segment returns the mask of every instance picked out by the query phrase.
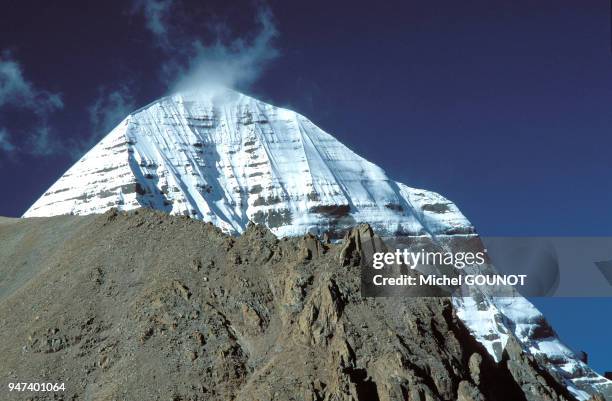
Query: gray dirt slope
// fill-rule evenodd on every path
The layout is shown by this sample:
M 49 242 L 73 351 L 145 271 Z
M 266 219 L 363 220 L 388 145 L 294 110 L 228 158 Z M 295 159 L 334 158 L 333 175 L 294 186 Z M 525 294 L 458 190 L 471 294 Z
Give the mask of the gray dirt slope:
M 368 226 L 356 227 L 340 245 L 323 244 L 313 237 L 279 240 L 263 227 L 253 226 L 241 237 L 228 237 L 211 225 L 181 217 L 173 217 L 146 209 L 125 214 L 112 211 L 100 216 L 0 220 L 0 400 L 175 401 L 198 400 L 357 400 L 361 401 L 506 400 L 568 400 L 572 397 L 511 341 L 504 361 L 496 366 L 470 337 L 457 319 L 448 299 L 362 299 L 360 295 L 359 260 L 360 241 L 376 241 Z M 8 382 L 40 382 L 65 383 L 65 392 L 7 392 Z

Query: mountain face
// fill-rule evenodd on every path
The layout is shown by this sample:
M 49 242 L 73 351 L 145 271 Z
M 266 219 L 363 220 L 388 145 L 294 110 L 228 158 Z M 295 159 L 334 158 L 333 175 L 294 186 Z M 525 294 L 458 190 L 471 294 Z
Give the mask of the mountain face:
M 243 233 L 250 221 L 267 226 L 275 235 L 282 237 L 300 236 L 309 233 L 339 238 L 351 227 L 366 221 L 380 236 L 429 235 L 475 235 L 474 229 L 454 204 L 436 193 L 414 189 L 389 179 L 381 169 L 357 155 L 304 117 L 292 111 L 276 107 L 232 91 L 224 91 L 213 95 L 199 92 L 177 94 L 157 101 L 129 115 L 68 171 L 25 213 L 24 217 L 97 214 L 115 208 L 126 210 L 147 207 L 212 223 L 228 234 Z M 456 298 L 451 302 L 472 336 L 482 344 L 495 362 L 503 364 L 507 348 L 515 342 L 543 366 L 578 399 L 587 400 L 593 392 L 601 392 L 612 401 L 612 383 L 594 372 L 561 343 L 542 315 L 524 298 L 491 298 L 482 297 Z
M 359 222 L 367 222 L 381 234 L 394 235 L 472 233 L 472 227 L 454 204 L 434 192 L 413 189 L 389 179 L 381 169 L 357 155 L 304 117 L 292 111 L 272 106 L 236 92 L 226 91 L 212 96 L 194 92 L 167 97 L 131 114 L 68 171 L 25 213 L 24 217 L 101 213 L 112 207 L 128 210 L 144 206 L 211 222 L 228 233 L 242 233 L 249 221 L 264 224 L 279 236 L 292 236 L 310 232 L 335 236 Z

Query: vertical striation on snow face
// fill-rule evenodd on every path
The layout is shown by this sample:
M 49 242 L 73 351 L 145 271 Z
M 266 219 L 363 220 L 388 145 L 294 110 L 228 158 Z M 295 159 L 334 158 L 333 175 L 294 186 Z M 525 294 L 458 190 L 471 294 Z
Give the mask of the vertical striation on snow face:
M 388 235 L 470 233 L 474 230 L 454 204 L 434 192 L 413 189 L 389 179 L 383 170 L 359 156 L 304 117 L 292 111 L 276 107 L 232 91 L 223 91 L 211 96 L 196 92 L 177 94 L 157 101 L 131 114 L 65 174 L 25 213 L 23 217 L 100 213 L 112 207 L 127 210 L 140 207 L 148 207 L 209 221 L 230 233 L 241 233 L 250 221 L 266 225 L 278 236 L 300 235 L 306 232 L 339 234 L 344 229 L 361 222 L 368 222 L 380 233 Z
M 475 234 L 472 226 L 453 203 L 433 192 L 415 189 L 389 179 L 382 169 L 362 158 L 298 113 L 273 106 L 236 92 L 225 90 L 217 93 L 187 92 L 163 98 L 129 115 L 72 167 L 25 213 L 24 217 L 101 213 L 113 207 L 123 210 L 148 207 L 211 222 L 228 233 L 242 233 L 250 221 L 266 225 L 278 236 L 297 236 L 308 232 L 319 234 L 328 233 L 337 238 L 348 228 L 365 221 L 381 236 Z M 515 337 L 526 352 L 537 358 L 579 399 L 586 400 L 593 391 L 601 391 L 612 401 L 612 382 L 596 374 L 561 343 L 542 315 L 525 298 L 497 299 L 454 298 L 457 314 L 496 361 L 500 361 L 509 336 Z

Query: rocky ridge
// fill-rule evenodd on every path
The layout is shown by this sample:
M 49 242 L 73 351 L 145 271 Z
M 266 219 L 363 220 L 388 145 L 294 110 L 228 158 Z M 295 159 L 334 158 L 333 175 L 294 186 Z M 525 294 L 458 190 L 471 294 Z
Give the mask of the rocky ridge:
M 311 235 L 281 240 L 264 227 L 251 224 L 240 237 L 229 236 L 211 224 L 144 209 L 122 214 L 114 210 L 102 215 L 0 221 L 0 353 L 3 357 L 0 369 L 4 389 L 8 380 L 66 382 L 66 393 L 54 394 L 7 393 L 8 399 L 109 401 L 114 400 L 355 400 L 359 401 L 424 400 L 498 401 L 509 400 L 574 400 L 573 396 L 510 336 L 501 362 L 495 362 L 483 346 L 474 339 L 457 315 L 449 298 L 361 298 L 359 272 L 363 243 L 381 244 L 368 225 L 356 226 L 340 244 L 326 243 Z

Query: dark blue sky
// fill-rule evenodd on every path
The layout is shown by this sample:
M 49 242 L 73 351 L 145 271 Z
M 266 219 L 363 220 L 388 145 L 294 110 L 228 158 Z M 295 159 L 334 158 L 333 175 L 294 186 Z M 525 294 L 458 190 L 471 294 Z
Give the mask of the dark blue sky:
M 612 66 L 609 1 L 522 0 L 507 2 L 445 0 L 441 1 L 389 1 L 380 3 L 347 1 L 269 2 L 278 35 L 272 43 L 279 54 L 252 84 L 241 83 L 239 88 L 261 99 L 299 111 L 360 154 L 384 168 L 390 176 L 409 185 L 438 191 L 454 201 L 483 235 L 612 235 L 612 156 Z M 142 13 L 134 12 L 128 2 L 50 2 L 26 0 L 5 5 L 0 16 L 2 59 L 19 63 L 24 79 L 36 88 L 34 98 L 49 105 L 53 94 L 61 94 L 63 106 L 49 106 L 44 113 L 0 100 L 0 126 L 12 145 L 0 150 L 1 216 L 19 216 L 74 160 L 91 141 L 102 136 L 115 115 L 103 113 L 105 104 L 117 111 L 145 104 L 167 93 L 171 84 L 161 69 L 195 38 L 211 41 L 211 23 L 248 42 L 256 32 L 255 15 L 258 8 L 253 2 L 175 2 L 169 23 L 176 27 L 171 43 L 159 44 Z M 612 370 L 612 327 L 608 318 L 612 300 L 568 300 L 535 300 L 568 344 L 590 352 L 594 368 Z M 48 153 L 39 148 L 41 137 L 46 140 Z M 49 136 L 33 135 L 45 126 Z

